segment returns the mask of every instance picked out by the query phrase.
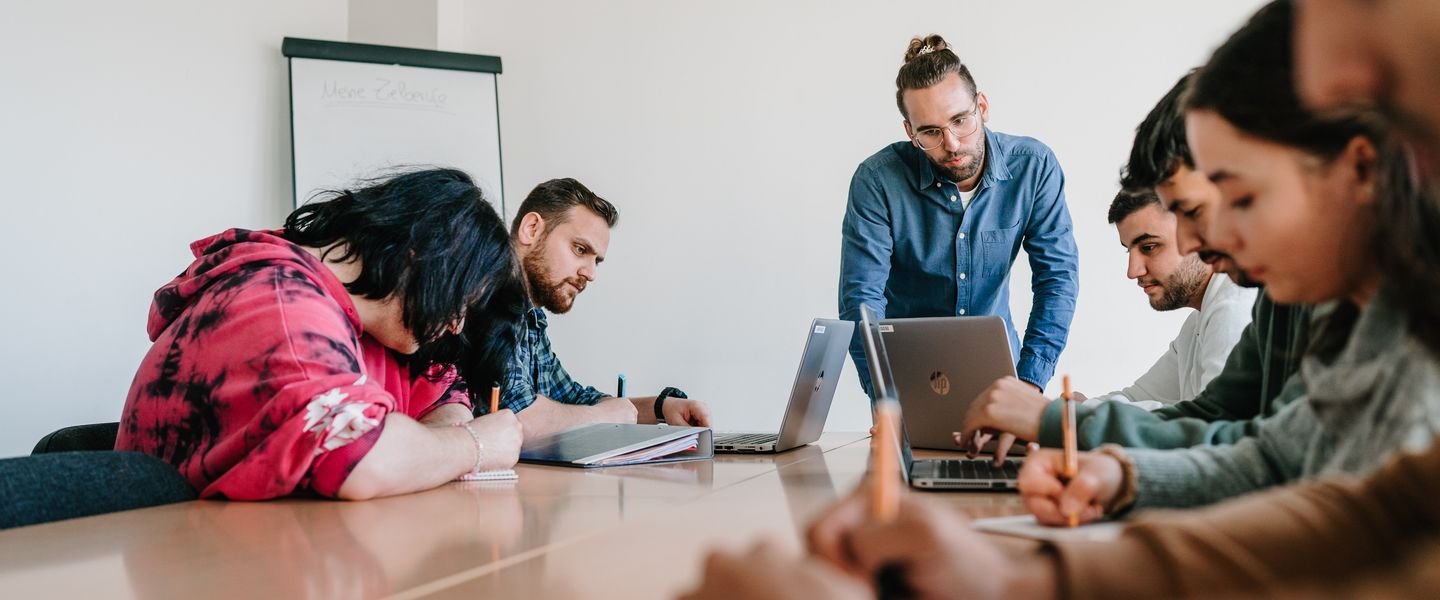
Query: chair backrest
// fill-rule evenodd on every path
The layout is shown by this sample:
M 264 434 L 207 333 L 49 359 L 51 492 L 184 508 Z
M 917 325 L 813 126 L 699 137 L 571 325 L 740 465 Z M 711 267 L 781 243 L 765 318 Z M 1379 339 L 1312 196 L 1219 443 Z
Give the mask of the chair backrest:
M 121 451 L 87 451 L 40 454 L 24 457 L 0 459 L 0 529 L 160 505 L 196 499 L 197 494 L 176 468 L 162 460 L 139 452 Z
M 119 422 L 111 422 L 67 427 L 60 429 L 41 438 L 32 451 L 32 455 L 61 452 L 114 450 L 118 434 Z

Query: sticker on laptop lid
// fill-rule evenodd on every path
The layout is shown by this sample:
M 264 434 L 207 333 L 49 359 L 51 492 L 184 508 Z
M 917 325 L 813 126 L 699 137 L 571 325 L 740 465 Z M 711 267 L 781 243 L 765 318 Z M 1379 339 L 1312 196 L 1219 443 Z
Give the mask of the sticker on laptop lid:
M 881 324 L 878 327 L 878 331 L 881 333 L 893 333 L 894 329 L 893 330 L 893 325 Z
M 825 333 L 826 329 L 825 325 L 816 325 L 814 329 L 814 334 L 821 334 Z

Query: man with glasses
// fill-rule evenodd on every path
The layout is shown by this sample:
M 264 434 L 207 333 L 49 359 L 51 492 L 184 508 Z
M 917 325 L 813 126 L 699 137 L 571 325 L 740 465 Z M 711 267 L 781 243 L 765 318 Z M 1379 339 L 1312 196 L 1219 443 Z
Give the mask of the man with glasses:
M 1042 391 L 1065 345 L 1078 291 L 1078 256 L 1063 190 L 1064 176 L 1052 151 L 1036 139 L 994 132 L 983 126 L 988 119 L 988 102 L 967 69 L 939 35 L 913 39 L 897 78 L 897 100 L 908 140 L 889 145 L 862 162 L 853 176 L 843 226 L 839 301 L 841 318 L 858 321 L 861 305 L 869 305 L 883 318 L 969 315 L 1000 315 L 1008 326 L 1018 379 Z M 1011 265 L 1023 245 L 1031 263 L 1034 299 L 1023 345 L 1018 342 L 1009 310 L 1008 282 Z M 851 352 L 866 393 L 871 389 L 862 348 L 853 343 Z

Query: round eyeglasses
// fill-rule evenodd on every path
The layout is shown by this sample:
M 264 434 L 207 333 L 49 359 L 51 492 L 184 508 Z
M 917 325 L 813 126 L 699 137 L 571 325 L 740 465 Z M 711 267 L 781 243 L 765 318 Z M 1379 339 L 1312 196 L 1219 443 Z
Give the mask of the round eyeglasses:
M 927 127 L 914 131 L 912 138 L 922 150 L 930 150 L 942 146 L 945 142 L 944 134 L 946 130 L 958 140 L 966 138 L 975 133 L 978 128 L 980 120 L 976 114 L 979 108 L 977 104 L 974 108 L 950 121 L 945 127 Z

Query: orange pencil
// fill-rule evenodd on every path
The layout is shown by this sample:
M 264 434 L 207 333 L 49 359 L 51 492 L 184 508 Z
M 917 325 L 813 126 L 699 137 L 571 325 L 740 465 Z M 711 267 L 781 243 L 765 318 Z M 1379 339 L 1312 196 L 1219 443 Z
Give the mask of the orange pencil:
M 899 504 L 900 482 L 898 448 L 898 412 L 895 403 L 890 400 L 880 400 L 876 406 L 876 431 L 871 476 L 871 517 L 877 522 L 887 522 L 893 520 L 898 514 Z
M 489 413 L 492 414 L 498 412 L 499 406 L 500 387 L 498 385 L 492 387 L 492 393 L 490 398 Z
M 1062 427 L 1064 468 L 1062 474 L 1067 483 L 1072 480 L 1078 474 L 1078 454 L 1076 412 L 1071 390 L 1071 382 L 1069 374 L 1062 376 L 1062 406 L 1063 410 Z M 1078 515 L 1072 513 L 1067 515 L 1068 525 L 1075 528 L 1078 524 Z
M 898 517 L 901 488 L 899 446 L 900 424 L 899 406 L 894 400 L 887 399 L 876 402 L 876 425 L 871 470 L 871 520 L 880 523 L 890 522 Z M 884 565 L 876 574 L 875 583 L 878 597 L 883 599 L 916 597 L 904 577 L 904 572 L 898 564 Z

